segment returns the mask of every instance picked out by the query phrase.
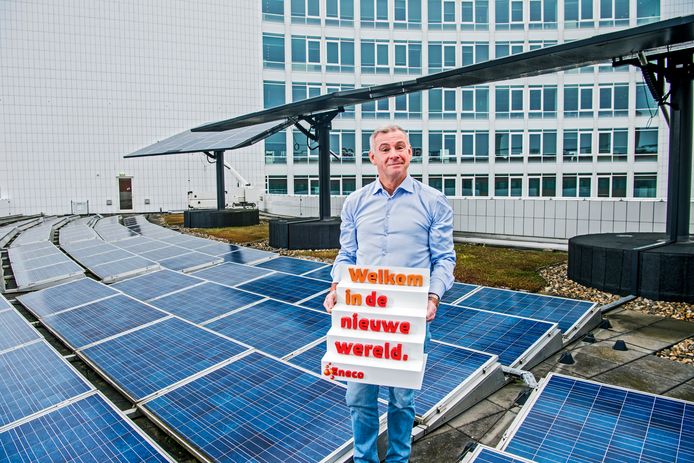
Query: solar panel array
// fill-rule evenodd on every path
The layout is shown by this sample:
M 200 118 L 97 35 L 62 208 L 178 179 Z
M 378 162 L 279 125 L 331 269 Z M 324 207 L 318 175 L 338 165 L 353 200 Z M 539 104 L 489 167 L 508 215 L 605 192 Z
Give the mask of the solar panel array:
M 61 218 L 50 217 L 44 219 L 36 225 L 23 231 L 16 237 L 11 246 L 12 247 L 17 247 L 40 242 L 48 242 L 51 238 L 54 227 L 57 227 L 67 219 Z
M 263 268 L 296 275 L 301 275 L 329 266 L 324 263 L 289 257 L 281 256 L 255 265 L 262 268 Z
M 681 463 L 694 461 L 694 403 L 551 373 L 521 411 L 502 441 L 500 448 L 509 453 L 533 460 L 539 463 L 584 461 L 597 462 L 660 462 Z

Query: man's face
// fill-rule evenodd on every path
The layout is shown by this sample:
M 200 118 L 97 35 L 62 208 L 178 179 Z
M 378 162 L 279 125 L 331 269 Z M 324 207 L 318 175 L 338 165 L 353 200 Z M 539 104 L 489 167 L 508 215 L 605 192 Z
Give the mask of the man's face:
M 412 154 L 412 150 L 404 133 L 398 130 L 394 130 L 387 133 L 377 133 L 374 139 L 374 150 L 369 152 L 369 156 L 372 163 L 376 166 L 378 174 L 382 181 L 393 182 L 402 181 L 406 177 Z

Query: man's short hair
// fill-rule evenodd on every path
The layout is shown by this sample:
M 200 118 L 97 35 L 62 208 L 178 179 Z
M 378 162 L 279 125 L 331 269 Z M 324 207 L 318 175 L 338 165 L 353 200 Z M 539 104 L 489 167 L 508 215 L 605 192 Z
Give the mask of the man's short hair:
M 400 131 L 405 135 L 408 146 L 409 144 L 409 138 L 407 132 L 400 126 L 395 124 L 391 124 L 378 128 L 374 130 L 370 137 L 370 151 L 375 153 L 375 148 L 374 143 L 375 137 L 379 134 L 384 134 L 396 131 Z

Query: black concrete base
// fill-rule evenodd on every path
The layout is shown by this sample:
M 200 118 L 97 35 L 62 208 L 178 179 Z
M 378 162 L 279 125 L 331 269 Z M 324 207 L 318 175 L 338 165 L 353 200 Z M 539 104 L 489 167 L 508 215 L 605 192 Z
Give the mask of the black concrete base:
M 308 219 L 280 219 L 271 221 L 269 228 L 269 244 L 273 247 L 298 250 L 301 249 L 330 249 L 339 248 L 340 219 L 334 218 L 323 221 L 313 218 Z
M 663 233 L 624 233 L 622 234 L 598 234 L 577 236 L 569 240 L 568 277 L 578 283 L 615 294 L 624 295 L 632 294 L 656 300 L 694 302 L 694 239 L 638 252 L 637 248 L 667 240 Z M 638 291 L 634 291 L 633 274 L 637 260 L 639 265 Z
M 215 210 L 217 209 L 192 210 L 184 211 L 184 227 L 191 228 L 206 228 L 233 227 L 255 225 L 259 224 L 259 213 L 258 209 L 252 209 L 239 208 L 235 209 Z

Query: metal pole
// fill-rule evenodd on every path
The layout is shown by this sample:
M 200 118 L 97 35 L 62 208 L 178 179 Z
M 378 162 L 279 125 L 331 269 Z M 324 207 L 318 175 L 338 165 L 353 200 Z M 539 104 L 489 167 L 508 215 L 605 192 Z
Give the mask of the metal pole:
M 316 129 L 318 133 L 319 153 L 319 216 L 320 220 L 327 220 L 331 219 L 330 194 L 330 133 L 332 116 L 318 119 L 318 123 Z
M 216 174 L 217 196 L 217 210 L 224 210 L 226 205 L 225 200 L 225 192 L 224 169 L 224 151 L 215 151 L 214 153 L 216 161 Z
M 667 215 L 666 222 L 666 233 L 670 242 L 689 240 L 689 228 L 691 189 L 692 161 L 692 90 L 691 55 L 689 55 L 688 63 L 686 59 L 684 65 L 673 59 L 669 60 L 668 68 L 671 96 L 671 113 L 668 173 Z

